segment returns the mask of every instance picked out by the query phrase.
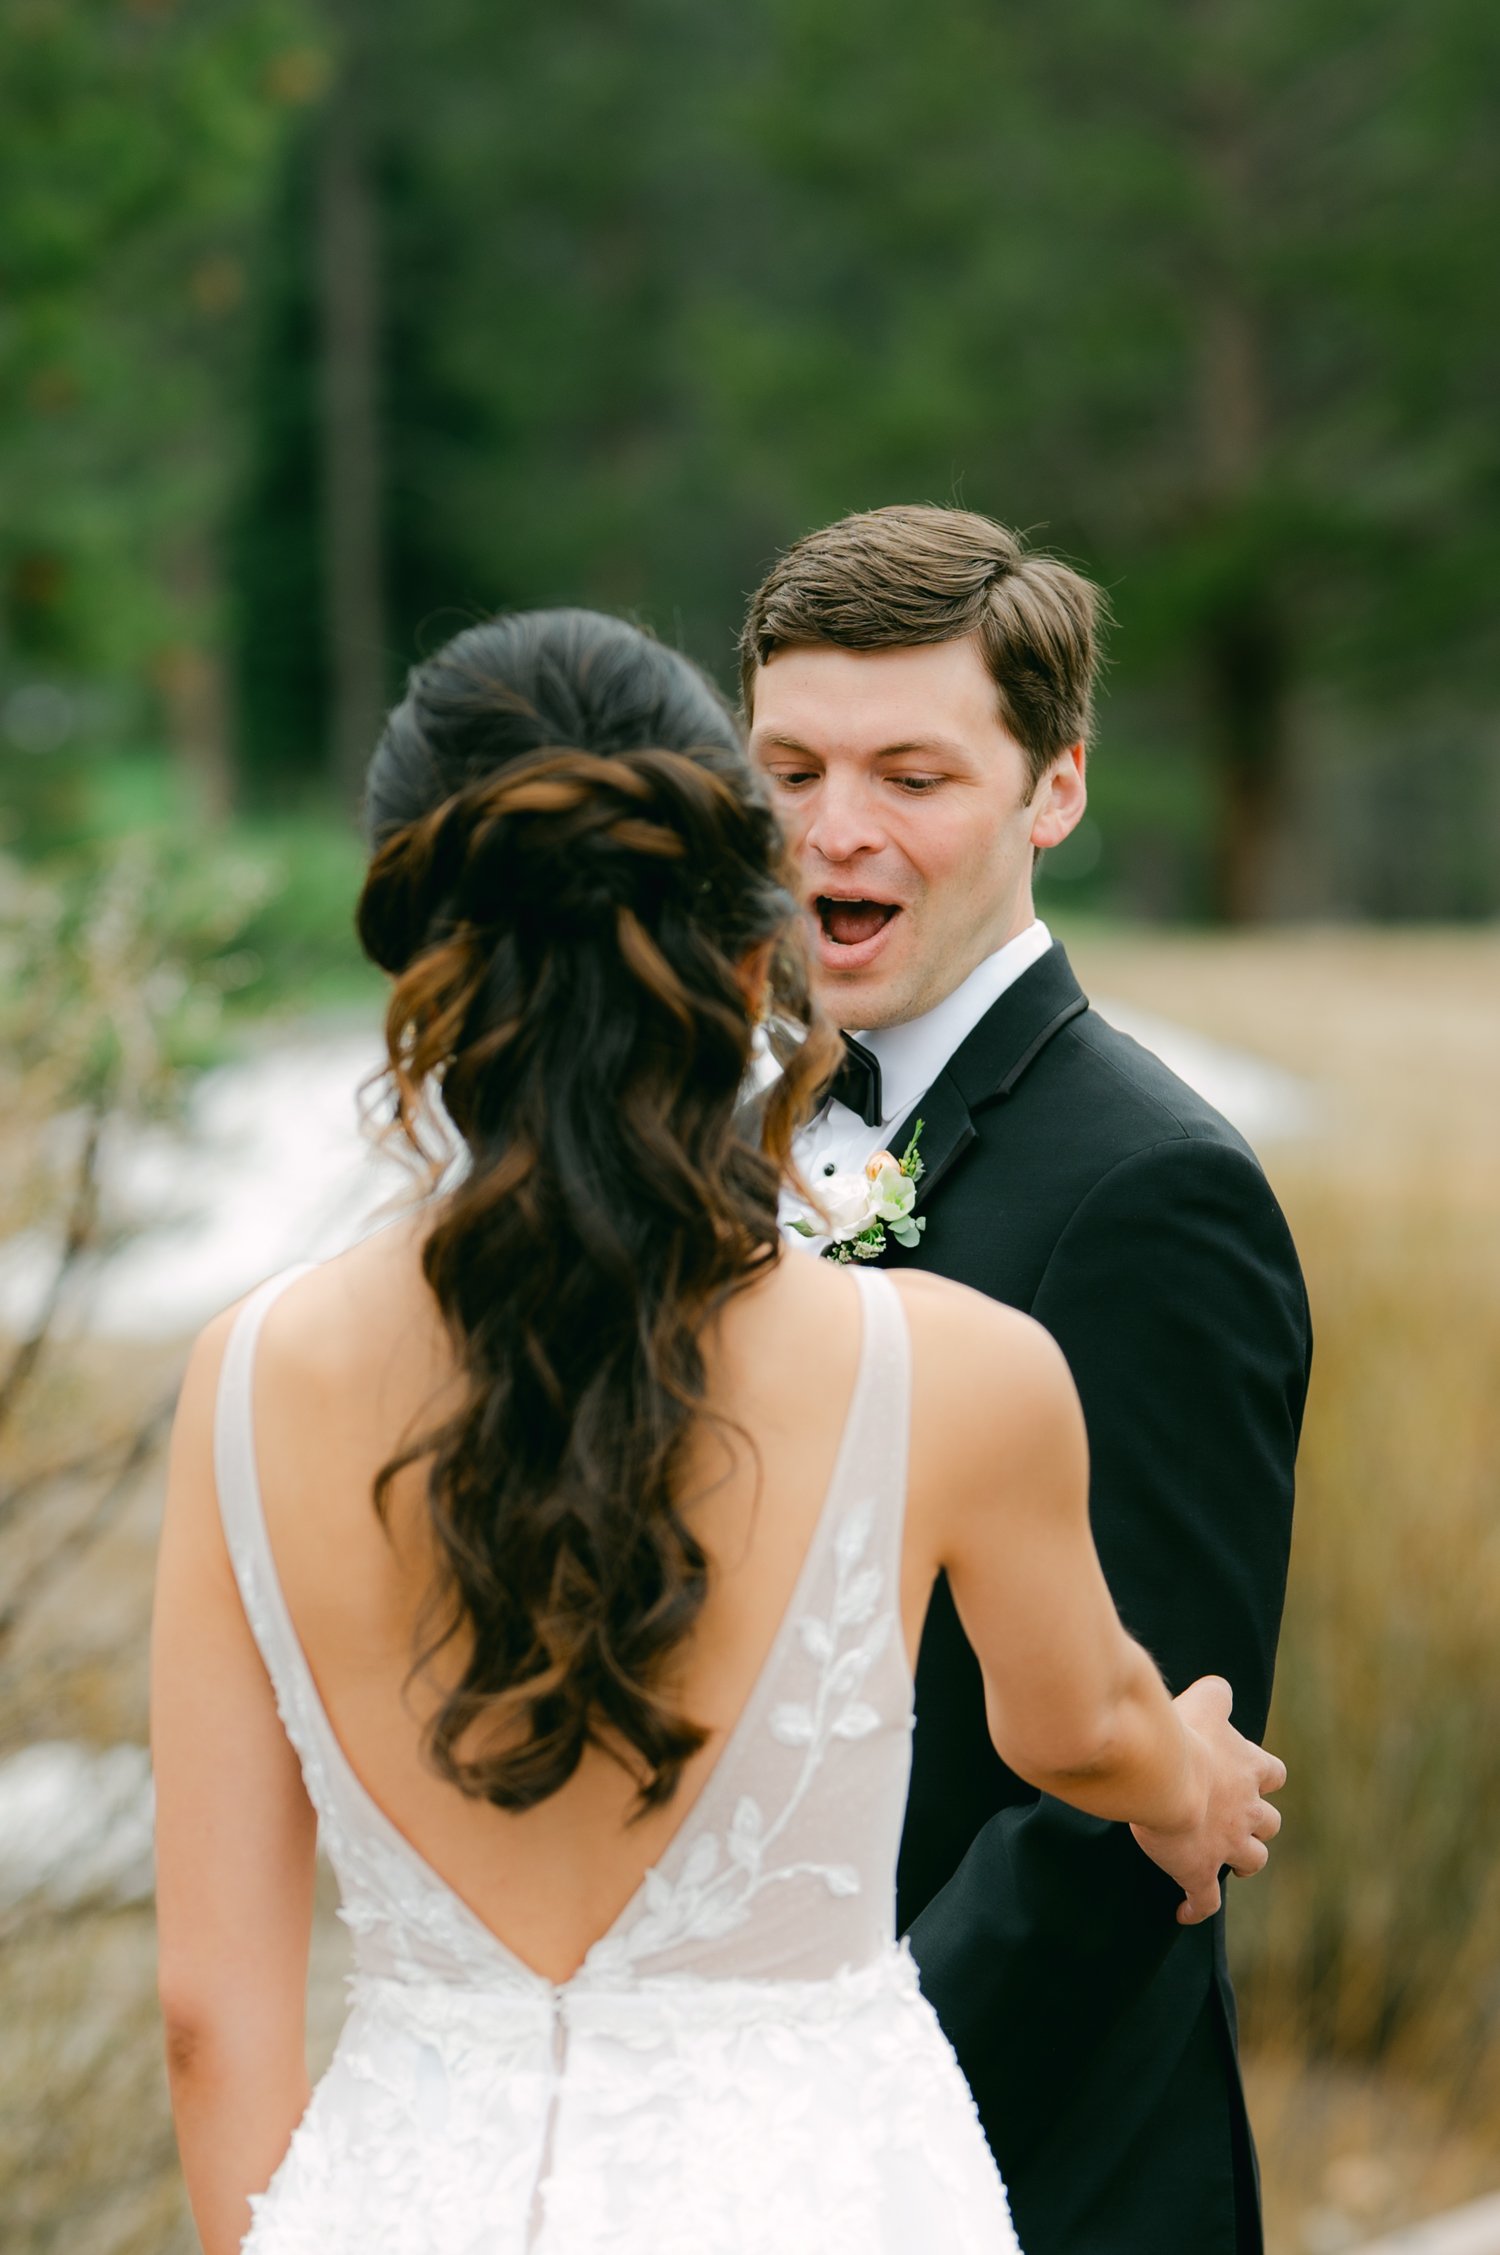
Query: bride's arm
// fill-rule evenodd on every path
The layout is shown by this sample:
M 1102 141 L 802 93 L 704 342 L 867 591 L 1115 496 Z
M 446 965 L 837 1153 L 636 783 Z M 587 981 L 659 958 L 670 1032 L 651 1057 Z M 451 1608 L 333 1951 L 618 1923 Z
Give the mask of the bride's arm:
M 267 2186 L 306 2104 L 305 1999 L 314 1879 L 315 1819 L 240 1602 L 219 1522 L 212 1454 L 213 1402 L 228 1320 L 222 1317 L 201 1337 L 190 1361 L 174 1428 L 152 1639 L 152 1745 L 156 1792 L 159 1982 L 171 2096 L 184 2173 L 205 2255 L 233 2255 L 249 2226 L 248 2195 Z
M 906 1290 L 915 1350 L 911 1494 L 982 1670 L 991 1739 L 1008 1767 L 1042 1791 L 1096 1816 L 1131 1823 L 1143 1848 L 1184 1887 L 1183 1922 L 1195 1923 L 1219 1908 L 1221 1867 L 1245 1874 L 1261 1868 L 1280 1819 L 1263 1797 L 1284 1783 L 1283 1765 L 1231 1729 L 1229 1686 L 1206 1677 L 1172 1701 L 1153 1660 L 1124 1630 L 1108 1590 L 1089 1527 L 1087 1446 L 1077 1396 L 1059 1348 L 1032 1320 L 953 1286 L 926 1279 Z

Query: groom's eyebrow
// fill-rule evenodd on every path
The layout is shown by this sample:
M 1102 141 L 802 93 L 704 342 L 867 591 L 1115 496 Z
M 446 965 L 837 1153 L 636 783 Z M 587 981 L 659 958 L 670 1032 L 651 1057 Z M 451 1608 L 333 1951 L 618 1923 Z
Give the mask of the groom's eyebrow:
M 895 741 L 878 747 L 871 756 L 878 760 L 914 754 L 936 755 L 962 759 L 969 756 L 966 747 L 957 741 L 940 736 Z M 823 754 L 793 737 L 779 733 L 769 733 L 757 739 L 757 749 L 786 751 L 809 758 L 823 758 Z
M 932 736 L 893 743 L 879 748 L 874 756 L 878 759 L 914 754 L 923 754 L 959 758 L 967 757 L 965 747 L 957 741 L 940 736 Z

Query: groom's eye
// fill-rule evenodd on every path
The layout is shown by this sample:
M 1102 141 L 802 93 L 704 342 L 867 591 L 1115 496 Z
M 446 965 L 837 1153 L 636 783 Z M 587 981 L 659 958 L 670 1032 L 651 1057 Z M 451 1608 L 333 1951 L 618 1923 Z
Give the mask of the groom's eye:
M 771 779 L 777 787 L 795 788 L 805 783 L 817 781 L 816 770 L 771 770 Z
M 943 777 L 934 775 L 915 775 L 901 774 L 892 778 L 907 795 L 922 795 L 929 794 L 941 785 Z

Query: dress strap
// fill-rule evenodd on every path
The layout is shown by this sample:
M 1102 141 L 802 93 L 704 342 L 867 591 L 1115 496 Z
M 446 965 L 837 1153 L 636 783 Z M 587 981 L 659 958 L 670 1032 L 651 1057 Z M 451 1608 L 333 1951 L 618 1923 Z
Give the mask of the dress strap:
M 899 1561 L 907 1495 L 911 1404 L 911 1360 L 909 1330 L 899 1290 L 889 1276 L 876 1268 L 850 1267 L 861 1292 L 864 1335 L 851 1417 L 848 1472 L 854 1487 L 874 1501 L 888 1559 Z
M 281 1293 L 312 1265 L 302 1264 L 276 1275 L 254 1291 L 242 1305 L 231 1328 L 220 1370 L 214 1417 L 214 1466 L 220 1518 L 243 1606 L 285 1721 L 306 1722 L 318 1705 L 288 1611 L 270 1545 L 259 1482 L 255 1445 L 253 1386 L 256 1348 L 264 1318 Z

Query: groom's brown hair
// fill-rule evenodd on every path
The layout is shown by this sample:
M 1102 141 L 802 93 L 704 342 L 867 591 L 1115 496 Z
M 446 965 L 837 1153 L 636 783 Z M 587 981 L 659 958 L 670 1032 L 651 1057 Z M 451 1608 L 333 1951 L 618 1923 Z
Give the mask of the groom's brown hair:
M 974 636 L 996 687 L 1002 723 L 1027 754 L 1033 784 L 1070 745 L 1088 738 L 1104 600 L 1097 586 L 1056 558 L 1028 550 L 1019 535 L 978 513 L 931 505 L 897 505 L 852 515 L 806 535 L 782 556 L 752 596 L 739 646 L 744 712 L 752 713 L 755 672 L 780 650 L 798 644 L 828 644 L 855 650 L 910 647 Z

